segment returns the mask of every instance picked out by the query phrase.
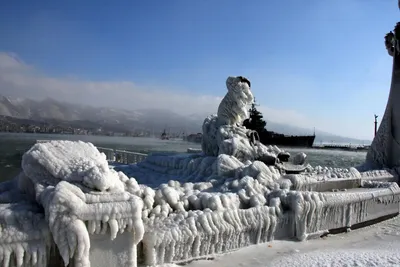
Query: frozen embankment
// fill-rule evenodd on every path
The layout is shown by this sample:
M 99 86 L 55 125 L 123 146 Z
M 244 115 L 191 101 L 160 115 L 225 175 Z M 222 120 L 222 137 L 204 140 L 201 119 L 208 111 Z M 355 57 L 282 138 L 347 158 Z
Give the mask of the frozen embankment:
M 247 107 L 253 100 L 248 79 L 240 77 L 228 77 L 226 82 L 228 90 L 218 109 L 218 114 L 206 118 L 203 124 L 202 152 L 173 155 L 165 153 L 153 154 L 138 164 L 109 166 L 105 154 L 88 142 L 54 141 L 36 144 L 22 156 L 22 171 L 14 180 L 0 184 L 0 263 L 4 266 L 34 266 L 115 267 L 184 262 L 234 250 L 250 245 L 278 239 L 292 238 L 301 240 L 343 230 L 347 231 L 366 223 L 398 214 L 400 195 L 397 176 L 386 170 L 360 172 L 355 168 L 341 169 L 305 166 L 306 154 L 300 153 L 288 162 L 290 155 L 275 146 L 266 146 L 259 142 L 256 133 L 242 126 L 244 119 L 248 117 Z
M 396 183 L 377 180 L 397 179 L 388 172 L 373 172 L 359 173 L 356 169 L 344 170 L 310 168 L 303 174 L 282 175 L 276 167 L 268 166 L 258 160 L 244 164 L 231 156 L 206 157 L 199 154 L 173 155 L 152 155 L 142 163 L 120 167 L 124 172 L 138 178 L 129 178 L 123 173 L 110 168 L 104 156 L 90 143 L 64 141 L 54 141 L 33 146 L 23 157 L 21 174 L 12 181 L 0 185 L 0 220 L 2 230 L 0 234 L 0 258 L 2 266 L 65 266 L 70 263 L 74 266 L 135 266 L 141 263 L 152 265 L 169 262 L 183 262 L 233 250 L 250 245 L 277 239 L 296 237 L 301 240 L 310 235 L 321 235 L 335 228 L 350 228 L 356 224 L 399 212 L 399 189 Z M 325 192 L 299 191 L 291 190 L 297 188 L 306 188 L 319 183 L 331 185 L 324 188 Z M 354 190 L 333 192 L 335 180 L 339 188 L 342 183 L 351 184 Z M 157 184 L 157 178 L 167 182 Z M 269 147 L 272 154 L 277 148 Z

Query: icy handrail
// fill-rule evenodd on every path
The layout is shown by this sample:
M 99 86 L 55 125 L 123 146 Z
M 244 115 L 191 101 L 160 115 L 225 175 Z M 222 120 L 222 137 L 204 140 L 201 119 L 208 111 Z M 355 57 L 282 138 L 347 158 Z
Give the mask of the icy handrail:
M 106 155 L 106 159 L 109 161 L 117 162 L 125 164 L 134 164 L 143 161 L 149 155 L 147 154 L 137 152 L 122 150 L 110 148 L 98 146 L 95 147 L 100 151 L 100 152 L 105 154 Z M 36 143 L 45 143 L 50 142 L 53 140 L 36 140 Z

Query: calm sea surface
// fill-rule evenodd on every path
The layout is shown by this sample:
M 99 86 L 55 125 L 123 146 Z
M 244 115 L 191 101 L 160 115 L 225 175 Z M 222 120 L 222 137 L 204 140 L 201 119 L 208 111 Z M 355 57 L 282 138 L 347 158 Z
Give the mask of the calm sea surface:
M 166 140 L 162 140 L 154 138 L 122 137 L 92 136 L 68 135 L 33 134 L 5 133 L 0 133 L 0 181 L 7 180 L 15 176 L 20 171 L 21 158 L 24 152 L 28 150 L 37 140 L 80 140 L 93 143 L 94 145 L 99 146 L 145 153 L 160 151 L 182 152 L 186 152 L 188 148 L 200 148 L 199 144 L 190 143 L 182 141 Z M 296 148 L 283 148 L 291 153 L 304 152 L 308 155 L 308 162 L 313 166 L 319 165 L 324 166 L 345 168 L 357 165 L 363 162 L 367 152 L 357 152 Z

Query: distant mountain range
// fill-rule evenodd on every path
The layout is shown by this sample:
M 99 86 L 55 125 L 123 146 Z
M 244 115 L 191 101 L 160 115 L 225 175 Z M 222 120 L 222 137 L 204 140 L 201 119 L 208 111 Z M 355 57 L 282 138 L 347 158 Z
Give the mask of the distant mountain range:
M 73 125 L 85 123 L 95 126 L 104 126 L 115 129 L 115 131 L 120 131 L 146 130 L 158 133 L 166 129 L 171 132 L 180 133 L 178 132 L 193 133 L 201 132 L 201 127 L 204 117 L 208 114 L 202 114 L 180 115 L 167 110 L 151 109 L 129 110 L 113 108 L 94 107 L 62 102 L 49 98 L 40 101 L 24 98 L 8 98 L 0 95 L 0 115 L 37 121 L 57 121 Z M 315 143 L 324 142 L 363 144 L 369 144 L 371 140 L 361 140 L 339 136 L 316 130 L 316 139 Z M 270 121 L 268 121 L 267 126 L 268 130 L 291 135 L 312 135 L 312 130 L 292 126 Z

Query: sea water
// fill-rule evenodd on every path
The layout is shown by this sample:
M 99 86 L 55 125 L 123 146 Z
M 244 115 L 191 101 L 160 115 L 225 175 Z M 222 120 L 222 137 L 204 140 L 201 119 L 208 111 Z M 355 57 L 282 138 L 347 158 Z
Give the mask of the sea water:
M 106 147 L 143 153 L 166 151 L 171 152 L 186 152 L 188 148 L 200 148 L 200 144 L 191 143 L 180 140 L 162 140 L 157 138 L 137 137 L 98 136 L 88 135 L 35 134 L 17 133 L 0 133 L 0 182 L 10 179 L 16 175 L 19 171 L 22 154 L 26 151 L 38 140 L 69 140 L 73 141 L 80 140 L 87 142 L 91 142 L 97 146 Z M 282 148 L 291 153 L 305 152 L 308 155 L 307 162 L 313 166 L 319 166 L 317 165 L 332 167 L 347 168 L 355 166 L 363 162 L 367 152 L 344 151 L 334 150 L 327 150 L 304 148 Z

